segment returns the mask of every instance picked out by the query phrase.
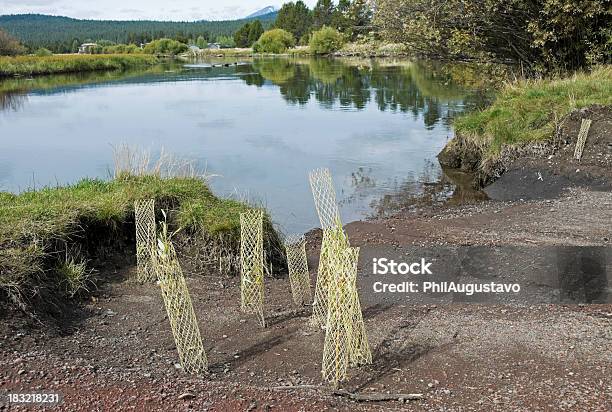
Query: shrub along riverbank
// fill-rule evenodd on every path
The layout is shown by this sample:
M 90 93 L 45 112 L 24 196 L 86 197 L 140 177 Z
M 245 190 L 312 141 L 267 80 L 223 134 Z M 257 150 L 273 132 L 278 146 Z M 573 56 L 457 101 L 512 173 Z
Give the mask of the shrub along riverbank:
M 133 262 L 135 253 L 134 200 L 155 198 L 158 221 L 162 219 L 161 209 L 168 211 L 168 221 L 172 230 L 180 230 L 182 240 L 192 245 L 194 239 L 204 241 L 208 252 L 218 251 L 230 258 L 237 256 L 240 232 L 239 214 L 250 207 L 238 201 L 216 198 L 203 179 L 188 177 L 163 178 L 156 176 L 124 176 L 110 181 L 86 179 L 70 186 L 28 191 L 18 195 L 0 192 L 0 306 L 7 301 L 29 310 L 36 304 L 55 304 L 64 297 L 72 296 L 88 288 L 92 268 L 100 268 L 102 273 L 108 269 L 110 257 L 120 258 L 124 261 Z M 267 255 L 271 260 L 274 253 L 270 248 L 278 248 L 279 237 L 270 224 L 265 224 Z M 209 260 L 218 263 L 221 256 L 208 256 Z
M 473 112 L 459 118 L 454 121 L 456 136 L 438 156 L 443 165 L 454 168 L 461 168 L 483 174 L 485 182 L 504 169 L 504 159 L 511 159 L 512 155 L 522 148 L 534 144 L 546 144 L 553 138 L 564 117 L 573 110 L 595 105 L 612 106 L 612 65 L 598 66 L 590 73 L 575 73 L 569 77 L 533 80 L 522 80 L 507 84 L 500 90 L 494 103 L 484 110 Z
M 19 76 L 27 76 L 60 73 L 71 73 L 110 70 L 122 70 L 137 67 L 151 65 L 158 63 L 158 59 L 154 56 L 133 54 L 128 55 L 116 54 L 111 55 L 65 55 L 0 57 L 0 77 Z

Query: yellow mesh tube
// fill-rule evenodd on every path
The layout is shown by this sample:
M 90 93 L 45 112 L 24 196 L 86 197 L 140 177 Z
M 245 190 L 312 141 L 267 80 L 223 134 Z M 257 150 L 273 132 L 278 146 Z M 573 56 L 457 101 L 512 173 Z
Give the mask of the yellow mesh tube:
M 311 297 L 310 282 L 306 250 L 306 242 L 304 236 L 300 235 L 287 236 L 285 243 L 289 273 L 290 284 L 294 303 L 298 306 L 310 303 Z
M 137 265 L 136 280 L 141 283 L 150 282 L 155 280 L 155 274 L 152 265 L 152 251 L 155 246 L 156 232 L 154 205 L 154 198 L 147 200 L 138 200 L 134 202 L 135 216 L 136 238 L 136 247 Z
M 181 365 L 186 372 L 196 374 L 206 370 L 208 366 L 206 354 L 203 345 L 197 320 L 184 276 L 173 245 L 167 234 L 165 223 L 153 256 L 155 270 L 176 345 Z
M 358 255 L 358 249 L 348 248 L 344 246 L 342 242 L 334 242 L 341 237 L 332 234 L 329 247 L 330 255 L 329 263 L 333 274 L 333 281 L 329 283 L 328 308 L 322 366 L 322 375 L 324 379 L 330 382 L 335 386 L 347 378 L 347 371 L 351 357 L 351 350 L 353 319 L 351 311 L 353 307 L 353 292 L 351 272 Z
M 241 230 L 241 242 L 240 247 L 241 269 L 241 310 L 246 313 L 255 314 L 259 317 L 261 325 L 265 327 L 264 306 L 264 264 L 263 241 L 263 212 L 260 210 L 251 210 L 240 214 Z
M 309 178 L 316 208 L 323 231 L 323 239 L 322 243 L 314 297 L 312 322 L 316 325 L 321 326 L 325 325 L 327 316 L 328 296 L 328 290 L 330 279 L 330 241 L 329 236 L 330 230 L 342 228 L 342 224 L 339 211 L 336 200 L 336 195 L 330 171 L 327 169 L 317 169 L 310 173 Z M 348 239 L 345 239 L 347 245 L 348 247 Z

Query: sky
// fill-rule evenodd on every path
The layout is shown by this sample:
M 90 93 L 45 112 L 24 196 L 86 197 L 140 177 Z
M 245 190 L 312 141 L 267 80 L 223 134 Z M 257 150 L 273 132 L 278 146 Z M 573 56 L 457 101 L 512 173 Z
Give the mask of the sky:
M 282 4 L 283 0 L 141 0 L 0 0 L 0 15 L 9 14 L 35 13 L 65 16 L 86 19 L 102 19 L 125 20 L 145 19 L 190 21 L 203 19 L 214 20 L 234 19 L 241 18 L 270 5 L 278 7 Z M 317 0 L 304 0 L 311 8 Z

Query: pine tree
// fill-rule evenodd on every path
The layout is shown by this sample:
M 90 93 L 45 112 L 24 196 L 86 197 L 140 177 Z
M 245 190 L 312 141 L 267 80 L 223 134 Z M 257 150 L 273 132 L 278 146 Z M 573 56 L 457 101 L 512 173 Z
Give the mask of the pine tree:
M 79 39 L 74 39 L 71 46 L 71 53 L 77 53 L 79 49 L 80 44 L 78 40 Z
M 348 30 L 350 26 L 349 17 L 349 11 L 351 4 L 350 0 L 339 0 L 338 4 L 334 11 L 332 18 L 331 26 L 335 28 L 344 33 Z
M 285 3 L 279 11 L 274 26 L 285 30 L 293 34 L 296 39 L 300 39 L 304 36 L 309 33 L 312 27 L 312 13 L 303 1 L 299 0 L 296 2 Z
M 250 46 L 249 41 L 249 36 L 251 27 L 251 23 L 247 23 L 241 27 L 234 35 L 234 41 L 237 47 L 243 48 L 248 47 Z
M 255 20 L 255 21 L 251 23 L 249 30 L 248 37 L 248 46 L 246 47 L 252 47 L 254 43 L 256 43 L 264 32 L 264 28 L 259 20 Z
M 197 39 L 196 42 L 196 46 L 201 49 L 207 48 L 208 44 L 204 37 L 200 35 Z
M 336 8 L 331 0 L 319 0 L 313 10 L 313 27 L 317 29 L 326 26 L 330 26 L 332 23 L 333 16 L 336 10 Z
M 350 26 L 349 30 L 350 30 L 353 38 L 362 33 L 366 32 L 368 27 L 371 22 L 373 13 L 368 1 L 369 0 L 353 0 L 348 10 L 348 18 Z

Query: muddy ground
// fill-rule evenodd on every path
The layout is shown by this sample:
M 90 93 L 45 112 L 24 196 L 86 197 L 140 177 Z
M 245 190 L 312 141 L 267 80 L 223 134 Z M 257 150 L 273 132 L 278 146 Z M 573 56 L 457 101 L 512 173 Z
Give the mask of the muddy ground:
M 341 388 L 358 393 L 423 393 L 423 400 L 358 403 L 332 394 L 332 389 L 321 381 L 320 370 L 324 333 L 309 325 L 309 308 L 294 309 L 286 279 L 266 280 L 266 305 L 269 327 L 262 329 L 254 318 L 240 314 L 238 278 L 223 277 L 187 277 L 210 362 L 210 374 L 199 377 L 188 376 L 176 367 L 177 355 L 157 285 L 138 285 L 128 281 L 135 268 L 117 268 L 83 306 L 78 306 L 59 324 L 37 325 L 17 312 L 0 325 L 0 390 L 23 391 L 40 390 L 59 391 L 65 398 L 58 410 L 284 410 L 560 410 L 607 411 L 612 409 L 612 349 L 612 304 L 575 305 L 535 305 L 415 304 L 409 300 L 387 304 L 364 298 L 364 314 L 374 359 L 373 365 L 350 370 L 350 379 Z M 357 222 L 346 226 L 354 245 L 481 245 L 485 246 L 551 244 L 610 245 L 612 214 L 612 193 L 579 190 L 553 201 L 495 202 L 443 210 L 416 213 L 376 222 Z M 312 233 L 308 248 L 314 280 L 319 236 Z
M 186 274 L 210 364 L 208 375 L 188 376 L 177 366 L 178 358 L 158 286 L 131 283 L 135 268 L 118 265 L 101 273 L 106 280 L 84 303 L 73 306 L 63 319 L 42 324 L 14 310 L 4 313 L 0 328 L 0 392 L 56 391 L 64 395 L 63 403 L 54 410 L 78 411 L 111 410 L 309 411 L 314 410 L 361 410 L 612 411 L 612 306 L 610 299 L 612 280 L 612 194 L 610 190 L 612 150 L 608 128 L 587 146 L 582 164 L 570 158 L 570 140 L 551 156 L 521 159 L 487 193 L 495 199 L 460 205 L 412 205 L 391 218 L 350 223 L 345 227 L 353 245 L 362 247 L 362 257 L 381 249 L 429 250 L 442 255 L 446 251 L 477 247 L 494 257 L 499 250 L 509 263 L 527 263 L 524 251 L 535 251 L 530 256 L 569 247 L 598 251 L 598 291 L 588 304 L 516 304 L 418 303 L 408 297 L 388 303 L 369 294 L 364 283 L 360 282 L 364 314 L 374 364 L 350 369 L 350 377 L 340 388 L 357 394 L 422 394 L 422 400 L 371 402 L 357 402 L 338 395 L 322 381 L 320 373 L 324 332 L 309 324 L 310 308 L 293 306 L 287 279 L 266 279 L 267 329 L 241 311 L 238 278 Z M 314 286 L 321 232 L 313 231 L 307 237 L 312 286 Z M 499 268 L 499 276 L 509 276 L 516 270 L 510 265 Z M 0 410 L 20 408 L 0 399 Z M 539 263 L 532 263 L 530 273 L 537 273 Z M 583 178 L 580 170 L 587 170 L 590 177 Z M 583 262 L 592 255 L 579 255 Z M 588 264 L 583 274 L 593 272 Z
M 611 365 L 612 305 L 543 305 L 524 307 L 490 305 L 452 305 L 372 304 L 363 309 L 374 360 L 372 365 L 350 370 L 350 379 L 341 388 L 358 393 L 422 393 L 425 399 L 407 402 L 357 403 L 332 394 L 331 389 L 320 381 L 320 365 L 324 333 L 308 324 L 308 309 L 287 312 L 292 306 L 286 280 L 268 280 L 266 290 L 269 327 L 263 329 L 254 318 L 240 314 L 237 279 L 202 277 L 188 279 L 210 364 L 210 374 L 199 377 L 188 376 L 176 367 L 177 355 L 158 288 L 154 285 L 140 286 L 125 280 L 126 273 L 118 272 L 81 308 L 76 309 L 60 328 L 36 328 L 18 315 L 1 326 L 0 389 L 4 391 L 54 390 L 64 395 L 64 402 L 57 410 L 309 410 L 610 410 L 612 403 Z

